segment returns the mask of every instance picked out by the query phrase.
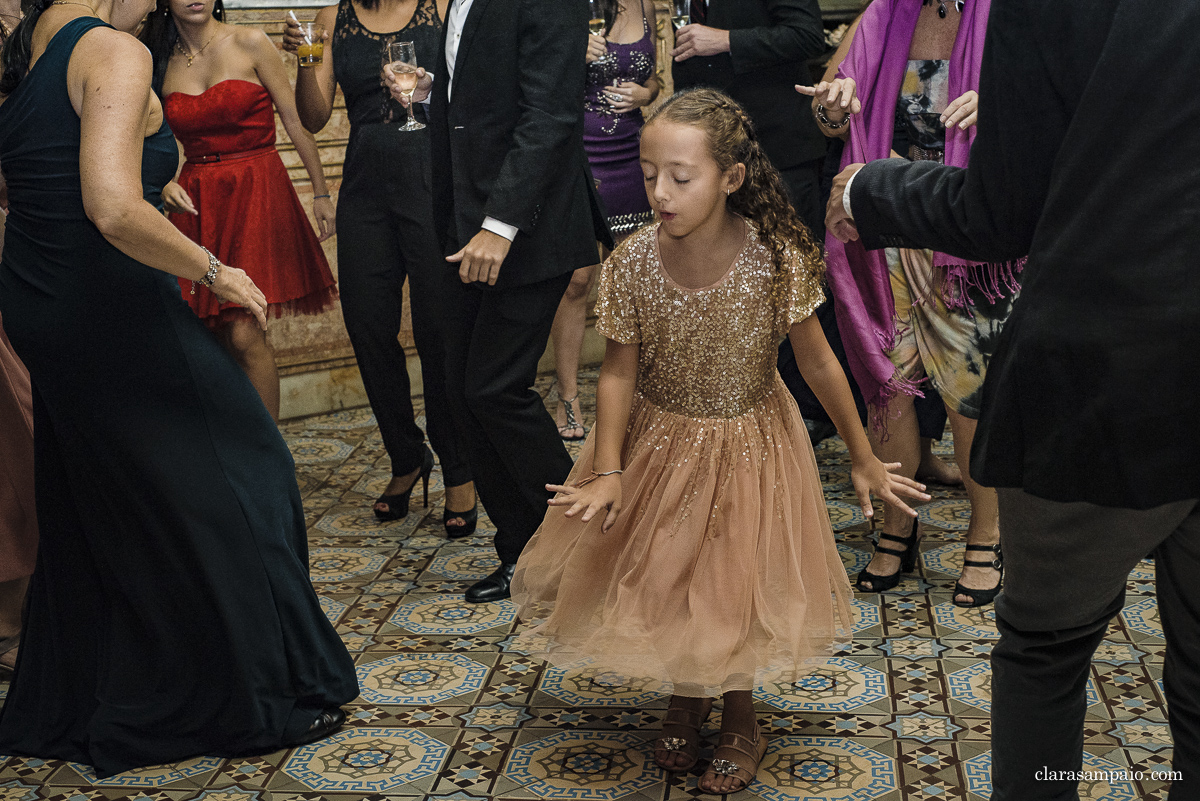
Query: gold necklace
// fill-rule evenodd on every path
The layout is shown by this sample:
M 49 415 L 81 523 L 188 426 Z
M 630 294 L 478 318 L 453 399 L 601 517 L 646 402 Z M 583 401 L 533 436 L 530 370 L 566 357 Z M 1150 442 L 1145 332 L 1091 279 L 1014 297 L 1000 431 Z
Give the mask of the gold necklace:
M 74 2 L 74 0 L 55 0 L 50 5 L 75 5 L 88 8 L 92 15 L 96 13 L 93 7 L 86 3 L 78 2 Z
M 182 39 L 177 40 L 176 47 L 179 53 L 185 57 L 186 61 L 186 66 L 190 68 L 194 60 L 199 57 L 207 46 L 214 40 L 217 33 L 214 33 L 195 54 L 191 54 L 184 49 Z M 60 0 L 64 2 L 65 0 Z

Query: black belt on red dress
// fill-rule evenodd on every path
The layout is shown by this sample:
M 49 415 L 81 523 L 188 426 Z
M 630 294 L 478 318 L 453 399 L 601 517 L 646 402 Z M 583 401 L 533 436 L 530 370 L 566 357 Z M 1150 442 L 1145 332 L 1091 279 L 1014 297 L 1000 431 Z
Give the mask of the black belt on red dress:
M 270 145 L 252 150 L 230 153 L 220 153 L 194 157 L 188 156 L 187 161 L 194 164 L 207 164 L 211 163 L 236 161 L 259 157 L 268 153 L 273 153 L 276 149 L 274 145 Z

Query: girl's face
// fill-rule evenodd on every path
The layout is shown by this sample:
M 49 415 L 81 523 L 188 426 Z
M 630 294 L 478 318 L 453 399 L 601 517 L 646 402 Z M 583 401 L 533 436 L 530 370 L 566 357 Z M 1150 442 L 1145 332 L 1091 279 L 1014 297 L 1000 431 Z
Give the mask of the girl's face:
M 641 141 L 641 163 L 649 203 L 662 219 L 662 230 L 672 237 L 684 237 L 706 224 L 719 219 L 724 212 L 728 196 L 740 186 L 745 174 L 745 166 L 740 163 L 723 172 L 712 155 L 708 135 L 699 127 L 658 119 L 643 129 Z
M 212 14 L 215 0 L 169 0 L 170 12 L 178 22 L 204 23 Z

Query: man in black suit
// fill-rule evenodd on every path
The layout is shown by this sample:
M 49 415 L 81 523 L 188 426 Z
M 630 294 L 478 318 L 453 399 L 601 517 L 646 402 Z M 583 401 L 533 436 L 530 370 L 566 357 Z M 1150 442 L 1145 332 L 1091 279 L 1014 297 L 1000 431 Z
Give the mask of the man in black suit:
M 849 168 L 835 181 L 827 223 L 844 241 L 860 236 L 865 247 L 930 247 L 974 260 L 995 262 L 1029 255 L 1021 292 L 988 372 L 970 469 L 977 482 L 999 488 L 1001 532 L 1007 575 L 995 608 L 1001 637 L 992 654 L 993 800 L 1076 799 L 1082 752 L 1085 692 L 1092 654 L 1123 605 L 1127 574 L 1145 555 L 1155 554 L 1158 610 L 1167 644 L 1164 674 L 1177 778 L 1168 797 L 1173 801 L 1200 799 L 1200 406 L 1200 99 L 1195 93 L 1163 90 L 1200 84 L 1200 1 L 1149 4 L 1135 0 L 996 0 L 992 5 L 981 80 L 978 132 L 967 170 L 890 160 Z
M 598 239 L 612 246 L 583 148 L 583 104 L 589 15 L 584 0 L 454 0 L 449 8 L 430 99 L 434 220 L 448 260 L 446 337 L 448 390 L 480 497 L 497 529 L 495 544 L 502 566 L 466 591 L 466 601 L 479 602 L 507 599 L 515 562 L 546 514 L 547 483 L 562 484 L 573 463 L 534 386 L 539 358 L 545 350 L 555 312 L 574 269 L 596 263 Z M 429 93 L 430 79 L 422 78 L 416 100 Z
M 812 82 L 805 63 L 827 50 L 818 0 L 692 0 L 691 23 L 677 30 L 672 79 L 677 90 L 707 85 L 724 91 L 744 107 L 753 121 L 764 152 L 783 177 L 797 214 L 817 233 L 823 235 L 820 181 L 827 140 L 818 129 L 806 104 L 799 102 L 793 86 Z

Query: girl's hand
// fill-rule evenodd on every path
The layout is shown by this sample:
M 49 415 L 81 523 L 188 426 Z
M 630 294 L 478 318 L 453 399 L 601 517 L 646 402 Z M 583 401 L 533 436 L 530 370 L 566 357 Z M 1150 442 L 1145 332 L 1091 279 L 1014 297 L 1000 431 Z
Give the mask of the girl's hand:
M 876 495 L 887 503 L 913 517 L 918 514 L 900 499 L 900 495 L 923 501 L 930 500 L 931 496 L 924 493 L 925 486 L 913 480 L 897 475 L 893 471 L 901 467 L 900 463 L 884 464 L 872 454 L 861 465 L 852 461 L 851 479 L 864 515 L 868 518 L 873 517 L 872 494 Z
M 850 78 L 839 78 L 832 81 L 824 81 L 814 86 L 795 85 L 795 90 L 800 94 L 816 98 L 818 103 L 826 110 L 826 115 L 833 123 L 838 123 L 847 116 L 861 113 L 861 102 L 857 96 L 856 82 Z
M 266 312 L 267 306 L 266 297 L 243 270 L 227 265 L 222 265 L 219 269 L 211 289 L 222 302 L 231 302 L 244 307 L 255 316 L 263 330 L 267 328 Z
M 318 225 L 319 241 L 323 242 L 335 234 L 336 230 L 335 226 L 336 216 L 335 205 L 329 197 L 315 198 L 313 205 L 314 215 Z
M 165 185 L 162 191 L 162 197 L 165 211 L 171 213 L 199 215 L 188 194 L 179 184 L 172 180 Z
M 609 102 L 610 107 L 617 113 L 626 113 L 645 106 L 651 102 L 652 92 L 643 86 L 634 82 L 624 81 L 605 89 L 605 95 Z
M 546 489 L 558 493 L 555 497 L 548 500 L 549 506 L 571 506 L 564 514 L 568 517 L 573 517 L 582 511 L 581 521 L 587 523 L 603 510 L 608 510 L 600 530 L 606 534 L 618 518 L 621 508 L 621 484 L 619 475 L 599 477 L 582 487 L 546 484 Z
M 976 91 L 969 90 L 950 104 L 940 117 L 941 121 L 948 129 L 957 125 L 960 130 L 965 130 L 977 123 L 978 109 L 978 95 Z
M 588 46 L 586 56 L 586 62 L 590 64 L 606 56 L 607 54 L 607 42 L 604 37 L 592 34 L 589 34 Z

